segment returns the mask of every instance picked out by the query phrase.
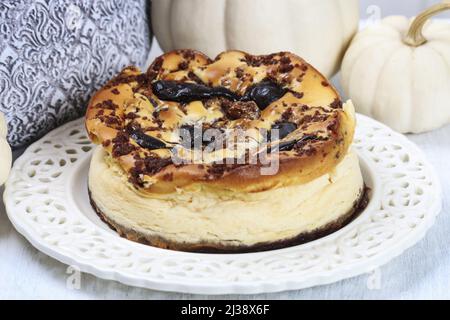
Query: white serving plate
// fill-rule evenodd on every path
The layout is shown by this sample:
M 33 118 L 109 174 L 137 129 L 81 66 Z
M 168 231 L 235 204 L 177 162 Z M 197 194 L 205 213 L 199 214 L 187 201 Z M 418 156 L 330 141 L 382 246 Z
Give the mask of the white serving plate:
M 160 290 L 207 294 L 247 294 L 298 289 L 330 283 L 368 272 L 386 263 L 420 240 L 432 225 L 441 208 L 441 190 L 436 174 L 419 149 L 405 137 L 367 117 L 359 115 L 354 147 L 359 156 L 366 183 L 372 189 L 370 204 L 360 216 L 347 226 L 328 236 L 306 244 L 279 250 L 246 254 L 202 254 L 178 252 L 150 247 L 123 239 L 101 222 L 90 206 L 87 193 L 87 175 L 92 146 L 86 135 L 82 118 L 67 124 L 55 130 L 31 146 L 15 163 L 5 189 L 4 200 L 8 215 L 17 230 L 22 234 L 38 249 L 61 262 L 76 266 L 84 271 L 105 279 L 113 279 L 130 285 Z

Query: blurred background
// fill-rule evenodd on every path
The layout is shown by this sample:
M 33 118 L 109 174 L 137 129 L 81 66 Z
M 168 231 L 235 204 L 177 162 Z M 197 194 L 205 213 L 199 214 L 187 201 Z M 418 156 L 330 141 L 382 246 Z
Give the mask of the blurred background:
M 374 5 L 380 7 L 381 11 L 381 16 L 400 14 L 403 15 L 410 15 L 412 16 L 423 10 L 425 8 L 431 5 L 438 3 L 440 1 L 434 0 L 375 0 L 361 0 L 361 19 L 365 19 L 372 14 L 372 11 L 366 12 L 367 9 Z M 450 13 L 444 13 L 438 17 L 442 18 L 450 18 Z

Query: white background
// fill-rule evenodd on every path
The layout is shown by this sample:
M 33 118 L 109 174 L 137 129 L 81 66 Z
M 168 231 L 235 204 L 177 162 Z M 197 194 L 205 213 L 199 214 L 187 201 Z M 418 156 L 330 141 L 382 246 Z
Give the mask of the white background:
M 378 290 L 369 290 L 367 286 L 368 275 L 361 276 L 330 285 L 302 290 L 279 293 L 247 296 L 215 296 L 211 297 L 172 293 L 166 293 L 126 286 L 116 282 L 101 280 L 87 274 L 81 274 L 80 289 L 67 288 L 68 275 L 67 266 L 52 259 L 36 250 L 21 236 L 13 228 L 6 215 L 3 205 L 0 200 L 0 298 L 51 298 L 68 299 L 72 298 L 89 299 L 171 299 L 214 298 L 228 299 L 233 298 L 266 299 L 331 299 L 366 298 L 370 299 L 411 298 L 450 298 L 450 224 L 450 125 L 431 133 L 408 136 L 411 140 L 417 143 L 425 152 L 440 176 L 444 191 L 444 207 L 435 225 L 420 243 L 380 269 L 378 274 L 380 278 L 380 286 Z M 366 7 L 377 3 L 383 16 L 393 14 L 415 15 L 429 4 L 438 1 L 416 0 L 362 0 L 361 4 L 362 18 L 366 18 Z
M 391 15 L 401 15 L 414 16 L 428 6 L 441 2 L 437 0 L 360 0 L 361 6 L 361 18 L 363 19 L 367 17 L 366 9 L 372 5 L 376 5 L 380 7 L 382 16 Z M 450 13 L 443 13 L 438 17 L 450 17 Z

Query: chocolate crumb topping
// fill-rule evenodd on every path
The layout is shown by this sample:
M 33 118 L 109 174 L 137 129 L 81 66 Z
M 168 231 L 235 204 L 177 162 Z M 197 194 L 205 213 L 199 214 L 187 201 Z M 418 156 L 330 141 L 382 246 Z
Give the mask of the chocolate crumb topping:
M 340 99 L 336 98 L 330 105 L 329 107 L 333 109 L 341 109 L 342 107 L 342 101 Z
M 191 71 L 189 71 L 188 74 L 188 78 L 193 81 L 199 84 L 202 84 L 203 83 L 201 79 L 194 73 Z
M 96 108 L 99 108 L 111 110 L 116 110 L 118 107 L 119 106 L 112 101 L 113 100 L 107 99 L 109 100 L 104 100 L 104 101 L 96 105 Z
M 260 118 L 260 111 L 257 105 L 254 101 L 239 101 L 235 102 L 226 102 L 221 105 L 225 109 L 225 113 L 229 119 L 233 120 L 240 119 L 245 119 L 254 120 Z
M 188 69 L 189 65 L 189 63 L 185 61 L 183 61 L 178 65 L 178 69 L 180 70 L 184 70 Z
M 219 150 L 227 148 L 229 129 L 250 130 L 251 144 L 264 147 L 269 143 L 271 152 L 278 150 L 284 152 L 283 157 L 292 158 L 320 152 L 321 156 L 325 154 L 323 140 L 330 139 L 336 144 L 344 142 L 338 116 L 342 108 L 342 102 L 333 88 L 325 89 L 320 87 L 332 87 L 328 81 L 300 58 L 290 53 L 279 53 L 262 56 L 253 56 L 241 52 L 225 53 L 212 60 L 198 52 L 190 50 L 177 50 L 155 59 L 145 74 L 135 68 L 127 68 L 102 89 L 109 89 L 104 100 L 98 97 L 90 107 L 96 110 L 89 116 L 109 127 L 103 139 L 96 133 L 100 142 L 116 158 L 131 154 L 135 162 L 133 168 L 129 170 L 129 157 L 117 161 L 128 170 L 130 180 L 137 186 L 145 186 L 145 176 L 154 175 L 170 164 L 179 166 L 171 162 L 171 155 L 178 145 L 188 148 L 198 147 L 194 142 L 198 140 L 203 151 L 209 152 L 211 143 Z M 208 179 L 215 179 L 236 167 L 228 165 L 201 165 L 196 170 L 208 175 Z M 205 141 L 203 136 L 207 128 L 221 129 L 222 135 L 212 141 Z M 193 139 L 184 142 L 181 134 L 185 129 Z M 276 140 L 270 133 L 270 129 L 279 129 L 279 136 Z M 315 101 L 316 93 L 308 91 L 311 85 L 318 91 L 317 96 L 321 98 Z M 111 130 L 119 131 L 115 139 L 109 139 Z M 173 178 L 168 174 L 157 178 L 168 181 Z M 329 158 L 334 158 L 335 153 L 328 150 Z M 238 155 L 247 161 L 248 154 Z M 118 84 L 124 84 L 124 90 L 117 88 Z M 235 160 L 239 166 L 248 165 Z M 195 126 L 200 126 L 200 130 L 194 131 Z M 268 141 L 263 140 L 266 131 Z M 306 74 L 309 80 L 303 83 Z M 120 161 L 127 161 L 126 165 Z
M 280 57 L 280 63 L 284 65 L 289 64 L 291 63 L 291 59 L 289 57 L 285 56 L 284 55 L 281 59 Z
M 244 70 L 242 68 L 238 67 L 235 70 L 236 77 L 239 79 L 242 79 L 244 75 Z
M 133 112 L 130 112 L 126 114 L 125 117 L 127 119 L 128 119 L 132 120 L 140 117 L 139 115 Z
M 109 147 L 107 146 L 111 145 L 111 140 L 108 139 L 104 141 L 103 140 L 102 145 L 104 147 Z
M 126 133 L 122 132 L 118 132 L 117 136 L 112 140 L 113 144 L 112 156 L 116 158 L 126 155 L 130 154 L 131 152 L 136 150 L 136 147 L 129 142 L 129 135 Z
M 219 163 L 215 163 L 208 167 L 207 172 L 208 174 L 207 179 L 216 179 L 222 177 L 225 173 L 230 171 L 238 167 L 238 165 L 236 164 Z
M 195 55 L 193 51 L 187 50 L 181 50 L 178 52 L 181 52 L 182 57 L 186 60 L 193 60 L 195 59 Z
M 121 119 L 116 116 L 107 116 L 104 118 L 104 122 L 109 126 L 115 126 L 115 125 L 119 126 L 121 123 L 122 122 Z
M 159 172 L 167 166 L 173 163 L 171 158 L 164 158 L 149 156 L 151 157 L 147 157 L 144 159 L 145 169 L 145 173 L 149 175 L 153 175 Z
M 284 122 L 286 122 L 290 121 L 290 120 L 293 116 L 293 111 L 292 107 L 288 107 L 282 114 L 281 116 L 281 120 Z
M 294 68 L 294 66 L 289 64 L 282 64 L 281 66 L 280 64 L 279 71 L 281 73 L 287 73 L 293 70 Z
M 304 97 L 304 93 L 302 92 L 297 92 L 292 90 L 288 91 L 295 97 L 298 99 L 300 99 Z

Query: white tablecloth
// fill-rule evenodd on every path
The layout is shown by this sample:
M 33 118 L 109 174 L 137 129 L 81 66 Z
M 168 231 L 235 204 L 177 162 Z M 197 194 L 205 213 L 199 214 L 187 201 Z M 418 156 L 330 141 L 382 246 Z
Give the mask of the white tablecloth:
M 261 299 L 381 299 L 442 298 L 450 299 L 450 125 L 430 133 L 408 136 L 411 140 L 418 144 L 425 152 L 439 174 L 443 188 L 444 200 L 443 209 L 435 224 L 422 241 L 399 257 L 382 267 L 377 275 L 381 276 L 379 289 L 369 289 L 367 285 L 369 275 L 365 275 L 339 282 L 334 284 L 302 290 L 271 294 L 244 296 L 213 296 L 207 298 L 227 299 L 238 298 Z M 175 299 L 206 298 L 208 297 L 186 294 L 161 292 L 127 286 L 116 282 L 103 280 L 87 274 L 81 274 L 80 289 L 73 289 L 69 276 L 67 266 L 41 253 L 29 244 L 13 227 L 7 217 L 2 201 L 0 199 L 0 298 L 85 299 Z M 149 61 L 160 52 L 154 45 Z M 1 195 L 4 189 L 0 189 Z

